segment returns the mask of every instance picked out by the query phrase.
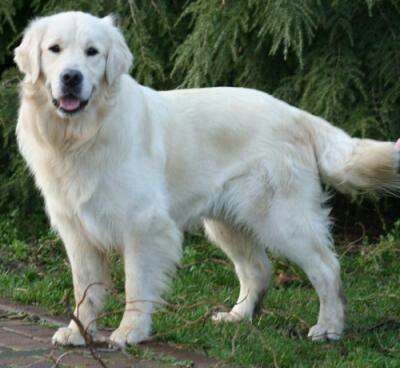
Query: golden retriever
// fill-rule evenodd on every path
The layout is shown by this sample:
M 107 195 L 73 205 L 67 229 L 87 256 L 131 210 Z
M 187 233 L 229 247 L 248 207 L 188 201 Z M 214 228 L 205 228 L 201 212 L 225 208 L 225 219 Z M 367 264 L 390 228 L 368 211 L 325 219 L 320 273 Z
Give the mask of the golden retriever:
M 110 341 L 119 346 L 138 343 L 150 336 L 152 314 L 181 256 L 182 231 L 200 223 L 211 240 L 221 248 L 233 262 L 240 284 L 238 300 L 230 312 L 219 312 L 212 317 L 217 322 L 250 319 L 266 291 L 272 272 L 266 249 L 277 252 L 299 265 L 308 276 L 319 296 L 320 310 L 317 323 L 308 331 L 312 340 L 339 339 L 344 329 L 344 300 L 342 295 L 339 264 L 332 248 L 328 216 L 329 210 L 325 208 L 321 180 L 344 192 L 359 188 L 391 191 L 399 189 L 399 144 L 352 138 L 343 131 L 323 120 L 260 91 L 240 88 L 215 88 L 176 90 L 159 92 L 140 85 L 128 75 L 133 57 L 112 17 L 100 18 L 81 12 L 66 12 L 34 20 L 26 30 L 21 44 L 15 51 L 15 61 L 25 77 L 21 85 L 21 103 L 17 128 L 19 147 L 43 195 L 50 220 L 64 242 L 72 269 L 77 316 L 95 340 L 99 338 L 95 323 L 109 284 L 109 273 L 105 253 L 113 247 L 124 256 L 126 283 L 126 309 L 119 327 L 111 334 Z M 83 345 L 85 340 L 72 320 L 68 327 L 60 328 L 53 337 L 53 343 L 64 345 Z

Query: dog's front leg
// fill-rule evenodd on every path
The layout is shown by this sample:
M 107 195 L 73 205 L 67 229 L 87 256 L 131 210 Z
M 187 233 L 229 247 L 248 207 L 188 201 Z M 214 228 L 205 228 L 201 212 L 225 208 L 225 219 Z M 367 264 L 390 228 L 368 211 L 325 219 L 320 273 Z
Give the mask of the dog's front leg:
M 156 210 L 151 209 L 142 212 L 136 216 L 137 220 L 135 224 L 126 235 L 123 252 L 126 278 L 125 282 L 126 302 L 125 311 L 119 327 L 113 333 L 110 338 L 112 343 L 121 347 L 131 344 L 135 344 L 145 340 L 150 336 L 152 316 L 155 307 L 162 301 L 161 296 L 167 285 L 170 277 L 173 273 L 180 258 L 181 252 L 181 234 L 172 220 L 165 214 L 160 213 Z
M 74 293 L 76 305 L 74 313 L 74 318 L 67 327 L 59 328 L 52 338 L 53 344 L 62 345 L 75 345 L 73 346 L 85 345 L 88 339 L 97 340 L 101 340 L 101 336 L 96 335 L 96 320 L 98 312 L 101 308 L 105 299 L 106 291 L 110 284 L 108 263 L 106 257 L 99 249 L 87 244 L 84 240 L 79 237 L 79 233 L 69 230 L 64 229 L 59 233 L 63 239 L 71 266 L 74 286 Z M 86 338 L 82 337 L 82 332 L 86 333 Z

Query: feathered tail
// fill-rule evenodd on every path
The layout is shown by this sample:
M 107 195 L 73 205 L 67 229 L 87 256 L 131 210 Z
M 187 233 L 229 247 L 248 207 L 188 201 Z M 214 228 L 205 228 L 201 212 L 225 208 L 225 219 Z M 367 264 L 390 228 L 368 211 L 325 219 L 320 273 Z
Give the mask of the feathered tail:
M 362 139 L 352 138 L 342 130 L 333 126 L 326 121 L 310 114 L 306 113 L 305 118 L 308 129 L 311 133 L 320 173 L 324 182 L 330 184 L 342 192 L 352 192 L 357 189 L 372 191 L 381 191 L 396 195 L 400 189 L 400 139 L 396 144 L 393 142 L 384 142 L 367 139 Z

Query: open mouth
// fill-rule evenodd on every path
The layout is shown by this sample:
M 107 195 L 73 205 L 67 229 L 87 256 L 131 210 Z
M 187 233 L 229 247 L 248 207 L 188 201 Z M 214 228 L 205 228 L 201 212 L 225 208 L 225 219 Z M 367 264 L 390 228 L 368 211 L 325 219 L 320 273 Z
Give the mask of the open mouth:
M 89 100 L 82 100 L 78 97 L 72 94 L 67 94 L 58 99 L 53 99 L 53 103 L 58 109 L 67 114 L 73 114 L 81 110 L 87 105 L 88 101 Z

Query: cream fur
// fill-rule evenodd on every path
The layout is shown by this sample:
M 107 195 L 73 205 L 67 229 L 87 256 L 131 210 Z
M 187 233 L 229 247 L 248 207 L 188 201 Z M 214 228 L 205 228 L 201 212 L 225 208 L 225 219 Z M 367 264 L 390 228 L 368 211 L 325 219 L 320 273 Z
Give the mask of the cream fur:
M 140 85 L 127 74 L 132 57 L 120 33 L 108 18 L 101 19 L 79 12 L 68 12 L 38 19 L 28 27 L 21 45 L 16 49 L 15 60 L 25 76 L 22 86 L 17 132 L 20 149 L 29 166 L 44 197 L 51 223 L 63 239 L 71 265 L 77 304 L 88 293 L 75 313 L 92 334 L 96 335 L 95 319 L 103 303 L 109 279 L 105 253 L 112 248 L 118 249 L 124 257 L 126 280 L 126 309 L 119 328 L 111 335 L 111 341 L 122 346 L 148 339 L 151 329 L 151 315 L 180 258 L 182 231 L 205 221 L 205 232 L 233 261 L 241 286 L 238 302 L 229 313 L 220 313 L 213 317 L 217 321 L 233 321 L 251 317 L 267 288 L 272 270 L 265 249 L 277 251 L 300 266 L 308 275 L 320 298 L 319 320 L 308 335 L 313 339 L 338 339 L 344 328 L 344 307 L 341 289 L 339 264 L 331 248 L 328 212 L 323 206 L 324 197 L 319 177 L 346 192 L 356 187 L 398 189 L 397 154 L 393 144 L 353 139 L 341 130 L 322 120 L 259 91 L 239 88 L 192 89 L 158 92 Z M 87 91 L 92 91 L 92 97 L 84 110 L 72 116 L 62 115 L 50 101 L 59 92 L 59 72 L 72 65 L 83 72 Z M 69 326 L 58 331 L 53 338 L 54 343 L 80 345 L 85 343 L 72 321 Z M 92 43 L 98 45 L 100 52 L 95 62 L 84 55 L 83 48 Z M 47 49 L 54 41 L 63 45 L 60 55 L 50 55 Z

